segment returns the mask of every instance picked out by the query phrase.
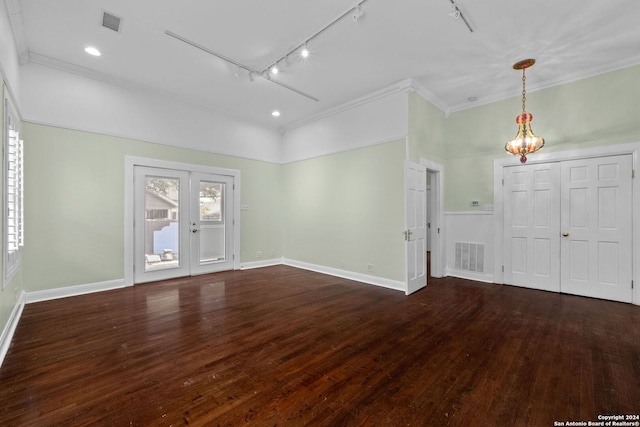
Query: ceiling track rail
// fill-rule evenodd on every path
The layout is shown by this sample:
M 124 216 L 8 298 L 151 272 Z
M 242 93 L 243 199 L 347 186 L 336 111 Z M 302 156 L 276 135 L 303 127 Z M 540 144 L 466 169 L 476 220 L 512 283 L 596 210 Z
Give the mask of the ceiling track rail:
M 318 103 L 319 99 L 282 82 L 272 79 L 266 74 L 258 70 L 255 70 L 250 67 L 212 50 L 204 46 L 168 30 L 165 30 L 165 34 L 173 38 L 207 53 L 246 71 L 252 76 L 257 76 L 296 93 Z
M 459 16 L 463 21 L 471 33 L 475 32 L 474 31 L 467 20 L 462 12 L 457 5 L 454 0 L 449 0 L 451 4 L 453 9 L 459 14 Z

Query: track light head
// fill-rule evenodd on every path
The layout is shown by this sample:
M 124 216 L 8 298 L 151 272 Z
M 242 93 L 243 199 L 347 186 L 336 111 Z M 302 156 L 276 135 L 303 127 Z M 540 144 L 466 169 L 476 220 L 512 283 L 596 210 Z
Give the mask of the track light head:
M 269 70 L 271 75 L 274 76 L 278 75 L 279 71 L 280 72 L 279 68 L 277 64 L 273 64 L 275 65 L 271 66 L 270 70 Z
M 352 16 L 352 18 L 353 22 L 357 22 L 364 14 L 364 13 L 362 10 L 360 5 L 357 5 L 354 10 Z
M 448 15 L 452 18 L 457 20 L 458 19 L 460 18 L 461 13 L 460 11 L 455 4 L 454 4 L 451 11 Z
M 310 52 L 306 43 L 305 43 L 300 50 L 300 57 L 302 57 L 304 59 L 308 58 L 310 56 Z

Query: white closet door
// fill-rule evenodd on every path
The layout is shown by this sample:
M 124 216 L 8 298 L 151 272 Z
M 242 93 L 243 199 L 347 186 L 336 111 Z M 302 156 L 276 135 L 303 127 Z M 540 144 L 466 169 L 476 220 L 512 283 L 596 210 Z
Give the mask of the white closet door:
M 531 288 L 558 292 L 560 288 L 560 233 L 558 216 L 560 211 L 560 192 L 558 184 L 560 175 L 560 165 L 555 163 L 505 167 L 504 172 L 504 246 L 505 250 L 504 265 L 504 283 Z
M 632 159 L 630 155 L 606 157 L 562 162 L 562 215 L 561 220 L 562 238 L 561 249 L 562 259 L 561 292 L 625 302 L 631 302 L 632 298 L 631 282 L 632 278 Z

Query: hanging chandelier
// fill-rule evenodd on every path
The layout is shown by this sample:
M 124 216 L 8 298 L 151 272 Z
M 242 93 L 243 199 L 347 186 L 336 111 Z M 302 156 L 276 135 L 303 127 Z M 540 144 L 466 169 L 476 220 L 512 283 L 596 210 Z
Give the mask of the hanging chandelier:
M 522 113 L 515 118 L 518 125 L 518 132 L 514 139 L 506 143 L 505 150 L 512 155 L 519 155 L 521 163 L 525 163 L 527 159 L 527 155 L 535 152 L 541 149 L 545 143 L 544 138 L 537 136 L 532 131 L 530 123 L 533 117 L 530 113 L 526 112 L 525 69 L 535 64 L 535 59 L 526 59 L 513 64 L 513 69 L 522 70 Z

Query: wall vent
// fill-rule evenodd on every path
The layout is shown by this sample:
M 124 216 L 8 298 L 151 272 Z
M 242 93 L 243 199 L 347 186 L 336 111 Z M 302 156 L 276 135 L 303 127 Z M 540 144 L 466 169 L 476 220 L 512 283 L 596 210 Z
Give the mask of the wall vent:
M 104 27 L 110 29 L 114 31 L 119 32 L 121 23 L 121 18 L 108 12 L 104 11 L 103 10 L 102 25 Z
M 460 242 L 455 242 L 455 269 L 482 273 L 484 271 L 484 256 L 485 244 L 480 243 Z

